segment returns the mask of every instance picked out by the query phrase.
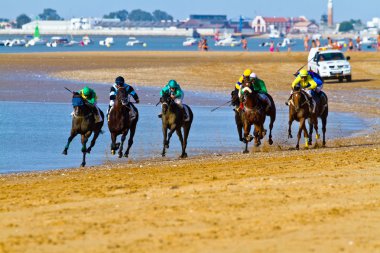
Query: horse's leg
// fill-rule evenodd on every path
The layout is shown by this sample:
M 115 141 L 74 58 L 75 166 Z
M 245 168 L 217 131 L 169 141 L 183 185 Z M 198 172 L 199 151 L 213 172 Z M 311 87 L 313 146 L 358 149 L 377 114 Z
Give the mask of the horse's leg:
M 115 153 L 118 148 L 118 146 L 116 142 L 117 136 L 117 134 L 113 132 L 111 132 L 111 154 L 114 155 L 115 155 Z
M 308 143 L 310 145 L 312 145 L 312 138 L 313 128 L 314 122 L 311 117 L 309 119 L 308 117 L 309 130 L 308 134 L 309 138 Z
M 176 124 L 173 124 L 171 127 L 171 128 L 168 134 L 168 140 L 167 138 L 166 148 L 170 148 L 169 147 L 170 140 L 173 134 L 176 129 Z
M 65 147 L 63 152 L 62 153 L 62 154 L 67 155 L 67 153 L 69 146 L 71 142 L 75 137 L 77 134 L 77 133 L 72 130 L 71 129 L 70 137 L 69 135 L 68 141 Z
M 239 113 L 235 112 L 235 120 L 240 141 L 243 142 L 243 137 L 242 133 L 243 125 L 241 122 L 241 119 Z
M 187 140 L 189 135 L 190 127 L 191 129 L 191 124 L 187 124 L 183 129 L 185 130 L 183 130 L 184 134 L 184 147 L 183 149 L 184 153 L 184 157 L 182 158 L 186 158 L 187 156 L 186 150 L 187 146 Z
M 255 125 L 254 128 L 254 134 L 255 142 L 255 146 L 258 147 L 261 143 L 260 139 L 262 138 L 263 126 L 259 126 Z
M 308 148 L 309 146 L 309 140 L 308 140 L 309 138 L 306 126 L 306 118 L 303 123 L 302 129 L 304 133 L 305 147 Z
M 301 136 L 302 130 L 304 130 L 305 126 L 305 118 L 301 118 L 299 121 L 299 128 L 297 136 L 297 139 L 298 137 L 297 142 L 296 148 L 298 151 L 299 147 L 299 144 Z M 307 136 L 307 133 L 306 134 Z
M 270 130 L 269 137 L 268 141 L 271 146 L 273 143 L 272 136 L 272 132 L 274 121 L 274 117 L 272 116 L 270 116 L 270 120 L 269 127 Z
M 126 136 L 128 133 L 129 129 L 128 129 L 122 133 L 120 146 L 119 148 L 119 152 L 118 153 L 120 159 L 123 155 L 123 147 L 126 137 Z
M 322 144 L 324 147 L 326 143 L 325 140 L 325 136 L 326 128 L 327 120 L 327 116 L 324 115 L 324 117 L 322 117 L 322 126 L 323 140 Z
M 248 148 L 248 144 L 252 139 L 253 137 L 249 134 L 251 129 L 251 125 L 247 123 L 244 123 L 244 141 L 246 145 L 245 146 L 245 151 L 244 149 L 243 153 L 249 153 Z
M 181 152 L 180 158 L 184 158 L 186 157 L 185 154 L 185 147 L 183 138 L 182 134 L 181 129 L 179 126 L 176 130 L 176 132 L 179 138 L 181 144 L 182 150 L 182 154 Z
M 167 127 L 164 123 L 162 127 L 163 137 L 163 144 L 162 157 L 164 157 L 166 152 L 165 153 L 165 149 L 167 144 Z
M 95 130 L 94 135 L 91 142 L 89 147 L 88 147 L 86 152 L 89 153 L 91 152 L 92 147 L 94 147 L 96 141 L 100 133 L 100 131 L 96 131 Z
M 124 155 L 126 157 L 128 157 L 129 153 L 129 151 L 131 147 L 133 144 L 133 140 L 135 133 L 136 129 L 136 125 L 138 124 L 132 124 L 131 128 L 130 129 L 130 133 L 128 142 L 128 146 L 126 151 Z
M 314 120 L 313 118 L 314 124 L 313 123 L 316 134 L 316 142 L 320 137 L 318 130 L 318 118 L 315 114 Z M 313 137 L 311 136 L 311 134 L 309 138 Z
M 83 157 L 81 165 L 83 168 L 86 164 L 86 160 L 85 160 L 87 151 L 86 146 L 86 142 L 87 144 L 88 139 L 92 132 L 90 131 L 85 134 L 83 134 L 81 135 L 82 149 Z
M 290 118 L 288 122 L 288 139 L 290 138 L 294 138 L 293 137 L 291 133 L 291 128 L 293 120 L 293 118 Z

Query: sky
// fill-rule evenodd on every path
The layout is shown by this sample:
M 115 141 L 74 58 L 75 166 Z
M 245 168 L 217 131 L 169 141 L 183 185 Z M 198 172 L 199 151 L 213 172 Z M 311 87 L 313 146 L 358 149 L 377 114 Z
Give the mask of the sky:
M 14 19 L 21 14 L 26 14 L 32 18 L 42 13 L 44 8 L 50 8 L 55 9 L 60 16 L 66 19 L 74 17 L 100 17 L 111 12 L 125 9 L 128 11 L 135 9 L 141 9 L 145 11 L 152 12 L 157 9 L 165 11 L 176 19 L 185 19 L 191 14 L 223 14 L 227 15 L 228 19 L 237 19 L 241 15 L 244 17 L 253 18 L 258 15 L 270 17 L 275 16 L 293 17 L 302 16 L 319 21 L 322 14 L 327 13 L 327 0 L 242 0 L 238 1 L 228 0 L 188 0 L 186 1 L 176 0 L 75 0 L 0 0 L 0 18 Z M 370 20 L 374 17 L 380 17 L 380 0 L 363 0 L 359 1 L 349 0 L 333 0 L 334 12 L 334 21 L 339 22 L 354 19 L 360 19 L 365 22 Z

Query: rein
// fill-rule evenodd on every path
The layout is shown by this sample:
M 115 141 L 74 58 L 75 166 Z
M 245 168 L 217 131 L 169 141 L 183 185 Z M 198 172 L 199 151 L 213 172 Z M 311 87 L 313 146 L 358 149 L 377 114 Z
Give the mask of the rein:
M 305 94 L 300 91 L 299 93 L 302 95 L 305 100 L 299 107 L 301 108 L 302 107 L 306 104 L 307 104 L 308 100 Z M 293 106 L 294 107 L 295 107 L 294 100 L 293 102 L 294 97 L 293 95 L 292 98 L 290 101 L 290 102 Z M 294 93 L 292 94 L 294 95 Z

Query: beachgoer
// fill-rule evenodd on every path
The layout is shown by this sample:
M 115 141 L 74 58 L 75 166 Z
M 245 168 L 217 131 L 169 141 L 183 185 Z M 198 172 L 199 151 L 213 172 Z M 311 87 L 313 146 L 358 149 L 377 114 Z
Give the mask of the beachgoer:
M 274 52 L 275 47 L 274 46 L 274 42 L 272 41 L 271 40 L 269 50 L 270 52 Z
M 377 51 L 380 52 L 380 32 L 377 37 Z
M 311 47 L 313 48 L 317 47 L 316 42 L 315 40 L 312 40 L 312 44 Z
M 359 35 L 356 39 L 356 45 L 357 51 L 361 51 L 361 39 Z
M 348 44 L 348 51 L 353 51 L 354 47 L 354 46 L 352 38 L 350 38 Z
M 309 38 L 307 34 L 304 39 L 304 49 L 305 51 L 309 51 Z
M 316 47 L 320 47 L 321 45 L 321 43 L 319 39 L 316 39 Z
M 248 45 L 247 39 L 243 37 L 241 41 L 242 44 L 242 48 L 247 51 L 248 50 L 247 43 Z

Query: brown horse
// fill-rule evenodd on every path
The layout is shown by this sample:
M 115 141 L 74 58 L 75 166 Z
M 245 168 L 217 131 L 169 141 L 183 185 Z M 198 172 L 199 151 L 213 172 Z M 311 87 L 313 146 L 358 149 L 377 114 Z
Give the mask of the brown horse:
M 74 112 L 72 120 L 72 126 L 70 136 L 62 154 L 67 155 L 68 148 L 71 142 L 77 134 L 81 134 L 82 149 L 83 157 L 82 161 L 81 166 L 84 167 L 86 163 L 86 153 L 90 153 L 92 148 L 95 144 L 96 140 L 101 132 L 101 129 L 103 125 L 104 121 L 96 123 L 94 117 L 92 108 L 86 103 L 78 93 L 74 93 L 72 100 L 72 103 L 74 108 Z M 94 131 L 94 135 L 90 146 L 86 149 L 86 144 L 92 133 Z M 105 118 L 103 113 L 99 108 L 102 118 Z
M 180 158 L 186 158 L 187 156 L 186 149 L 187 145 L 187 141 L 189 133 L 192 123 L 193 119 L 193 115 L 192 111 L 188 105 L 182 105 L 187 107 L 189 120 L 185 121 L 184 118 L 184 114 L 183 109 L 181 109 L 179 105 L 175 103 L 173 99 L 169 95 L 165 95 L 159 99 L 162 104 L 162 130 L 164 139 L 163 140 L 163 145 L 162 156 L 164 157 L 166 153 L 166 148 L 169 148 L 169 143 L 172 135 L 175 130 L 177 134 L 181 143 L 182 148 L 182 152 Z M 183 137 L 182 135 L 181 128 L 183 128 Z M 169 128 L 169 134 L 167 132 Z
M 271 146 L 273 144 L 272 135 L 272 131 L 275 119 L 276 119 L 276 107 L 273 98 L 268 94 L 265 95 L 269 98 L 270 102 L 271 100 L 271 105 L 270 109 L 265 115 L 270 117 L 269 130 L 269 137 L 268 141 Z M 242 113 L 236 112 L 235 113 L 235 120 L 240 141 L 245 142 L 242 132 L 244 125 L 242 119 Z M 231 94 L 231 105 L 237 105 L 239 104 L 239 100 L 237 92 L 240 92 L 238 91 L 233 91 Z M 266 108 L 258 98 L 258 93 L 253 91 L 255 96 L 254 97 L 256 100 L 256 104 L 263 108 Z M 252 92 L 252 91 L 251 87 L 248 91 L 248 92 Z
M 244 111 L 240 113 L 240 119 L 243 124 L 244 134 L 243 142 L 246 144 L 243 153 L 248 153 L 248 143 L 254 139 L 255 139 L 255 146 L 259 146 L 261 144 L 261 140 L 265 136 L 266 132 L 264 128 L 264 124 L 266 116 L 264 107 L 259 101 L 257 92 L 251 90 L 247 87 L 243 88 L 244 100 Z M 250 133 L 251 126 L 254 125 L 253 137 Z
M 315 103 L 315 114 L 314 116 L 309 118 L 309 140 L 308 144 L 312 146 L 312 141 L 313 125 L 316 132 L 316 140 L 318 140 L 320 136 L 318 132 L 318 118 L 321 118 L 322 124 L 323 141 L 322 144 L 324 147 L 326 143 L 325 138 L 326 129 L 328 113 L 328 99 L 326 94 L 322 91 L 320 91 L 320 92 L 316 94 L 312 92 Z
M 130 149 L 133 143 L 133 139 L 134 137 L 139 116 L 137 108 L 128 102 L 128 95 L 125 88 L 123 86 L 122 88 L 118 88 L 118 90 L 113 107 L 110 109 L 108 119 L 108 127 L 111 134 L 111 154 L 114 155 L 117 150 L 119 150 L 118 154 L 120 159 L 123 155 L 123 145 L 127 135 L 130 130 L 127 150 L 125 151 L 124 156 L 128 157 Z M 136 114 L 135 118 L 131 120 L 130 113 L 130 109 L 129 105 L 131 105 Z M 121 143 L 116 143 L 117 136 L 121 134 Z
M 308 99 L 307 95 L 305 91 L 301 90 L 299 86 L 295 86 L 289 105 L 289 119 L 288 138 L 292 138 L 291 129 L 291 125 L 294 120 L 299 121 L 299 129 L 297 137 L 298 137 L 296 148 L 298 151 L 302 131 L 304 131 L 305 147 L 308 147 L 309 144 L 308 139 L 308 133 L 306 127 L 306 119 L 312 117 L 311 120 L 314 121 L 315 119 L 313 118 L 309 109 Z

